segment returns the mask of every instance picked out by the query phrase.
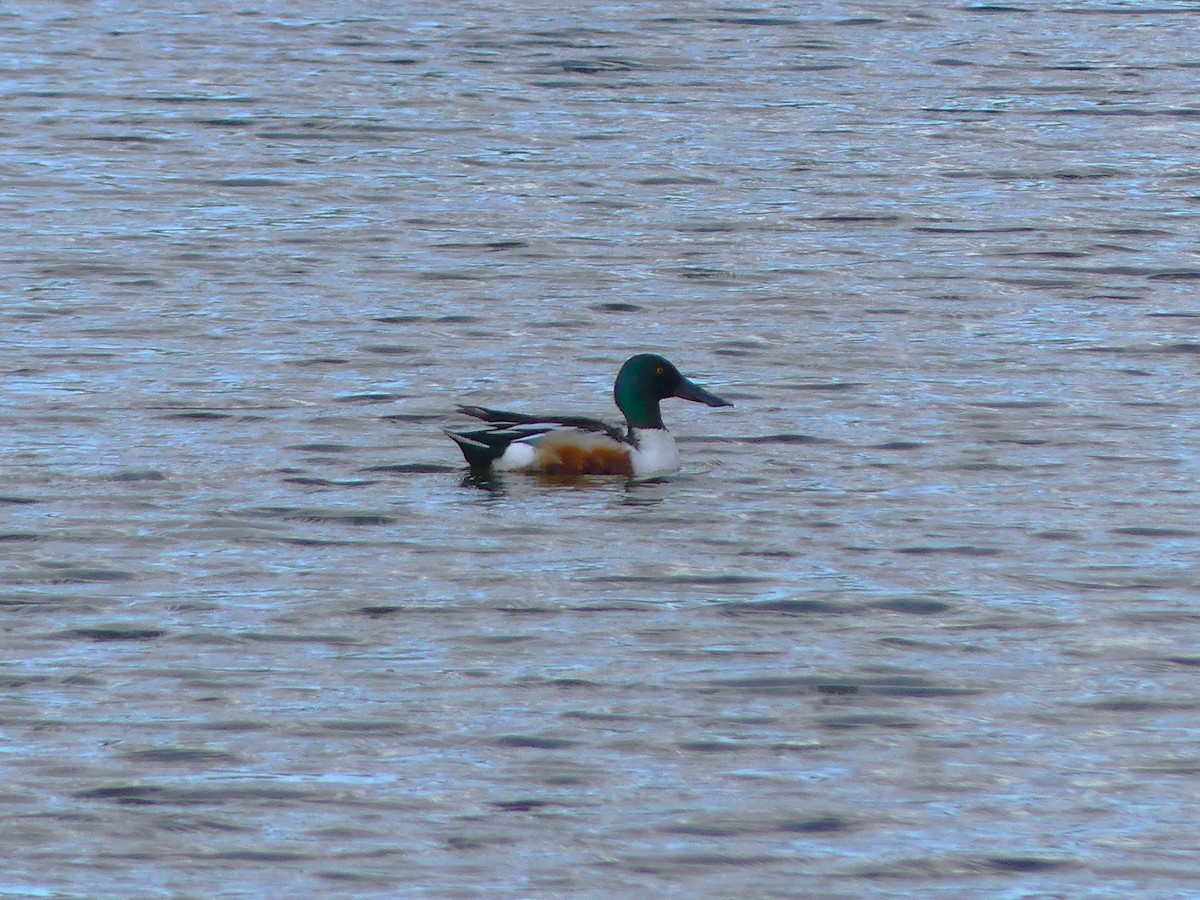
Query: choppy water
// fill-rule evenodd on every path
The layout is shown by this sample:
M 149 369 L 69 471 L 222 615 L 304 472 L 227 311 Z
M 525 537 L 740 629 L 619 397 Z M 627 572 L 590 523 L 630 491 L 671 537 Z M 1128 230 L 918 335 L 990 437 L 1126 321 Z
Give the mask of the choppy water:
M 1200 151 L 1196 3 L 906 4 L 887 2 L 780 4 L 282 4 L 206 4 L 186 12 L 121 3 L 35 4 L 0 15 L 5 120 L 0 128 L 0 338 L 2 342 L 0 893 L 50 896 L 545 896 L 1182 895 L 1198 884 L 1196 786 L 1200 773 L 1197 413 Z M 471 481 L 442 429 L 458 401 L 611 415 L 611 378 L 629 353 L 659 350 L 736 407 L 666 406 L 685 471 L 663 483 Z

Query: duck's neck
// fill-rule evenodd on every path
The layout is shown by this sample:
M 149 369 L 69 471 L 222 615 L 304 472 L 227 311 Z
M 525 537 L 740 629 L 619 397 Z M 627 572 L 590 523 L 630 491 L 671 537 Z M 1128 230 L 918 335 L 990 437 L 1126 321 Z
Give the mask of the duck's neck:
M 625 416 L 631 438 L 635 430 L 666 429 L 661 417 L 660 402 L 658 398 L 635 394 L 618 397 L 618 405 Z

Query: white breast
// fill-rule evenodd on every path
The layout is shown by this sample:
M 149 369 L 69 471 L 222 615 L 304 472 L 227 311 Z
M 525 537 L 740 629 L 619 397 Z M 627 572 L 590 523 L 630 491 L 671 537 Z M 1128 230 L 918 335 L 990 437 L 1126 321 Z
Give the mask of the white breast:
M 667 429 L 633 429 L 636 447 L 632 455 L 634 473 L 635 477 L 647 477 L 677 472 L 681 464 L 675 440 Z

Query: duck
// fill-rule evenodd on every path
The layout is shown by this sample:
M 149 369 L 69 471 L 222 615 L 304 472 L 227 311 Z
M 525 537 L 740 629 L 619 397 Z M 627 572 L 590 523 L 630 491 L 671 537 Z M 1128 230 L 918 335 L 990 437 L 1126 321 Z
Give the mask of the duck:
M 675 440 L 662 421 L 659 401 L 675 397 L 718 408 L 734 405 L 684 377 L 671 362 L 659 354 L 643 353 L 629 358 L 620 368 L 613 388 L 614 401 L 626 420 L 626 429 L 587 417 L 535 415 L 460 404 L 457 411 L 487 423 L 486 427 L 469 430 L 444 429 L 446 434 L 456 442 L 471 470 L 503 471 L 562 476 L 593 475 L 618 475 L 640 479 L 677 473 L 681 462 Z

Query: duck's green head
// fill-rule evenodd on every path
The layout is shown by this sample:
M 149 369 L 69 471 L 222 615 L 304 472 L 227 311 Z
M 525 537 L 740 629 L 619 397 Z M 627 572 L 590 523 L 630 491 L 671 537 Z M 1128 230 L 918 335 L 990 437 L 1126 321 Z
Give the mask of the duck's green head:
M 639 354 L 629 359 L 621 368 L 614 387 L 614 397 L 617 405 L 624 414 L 631 428 L 664 428 L 660 412 L 660 400 L 676 397 L 702 403 L 712 407 L 732 406 L 732 404 L 710 393 L 681 375 L 674 365 L 662 356 L 655 354 Z

